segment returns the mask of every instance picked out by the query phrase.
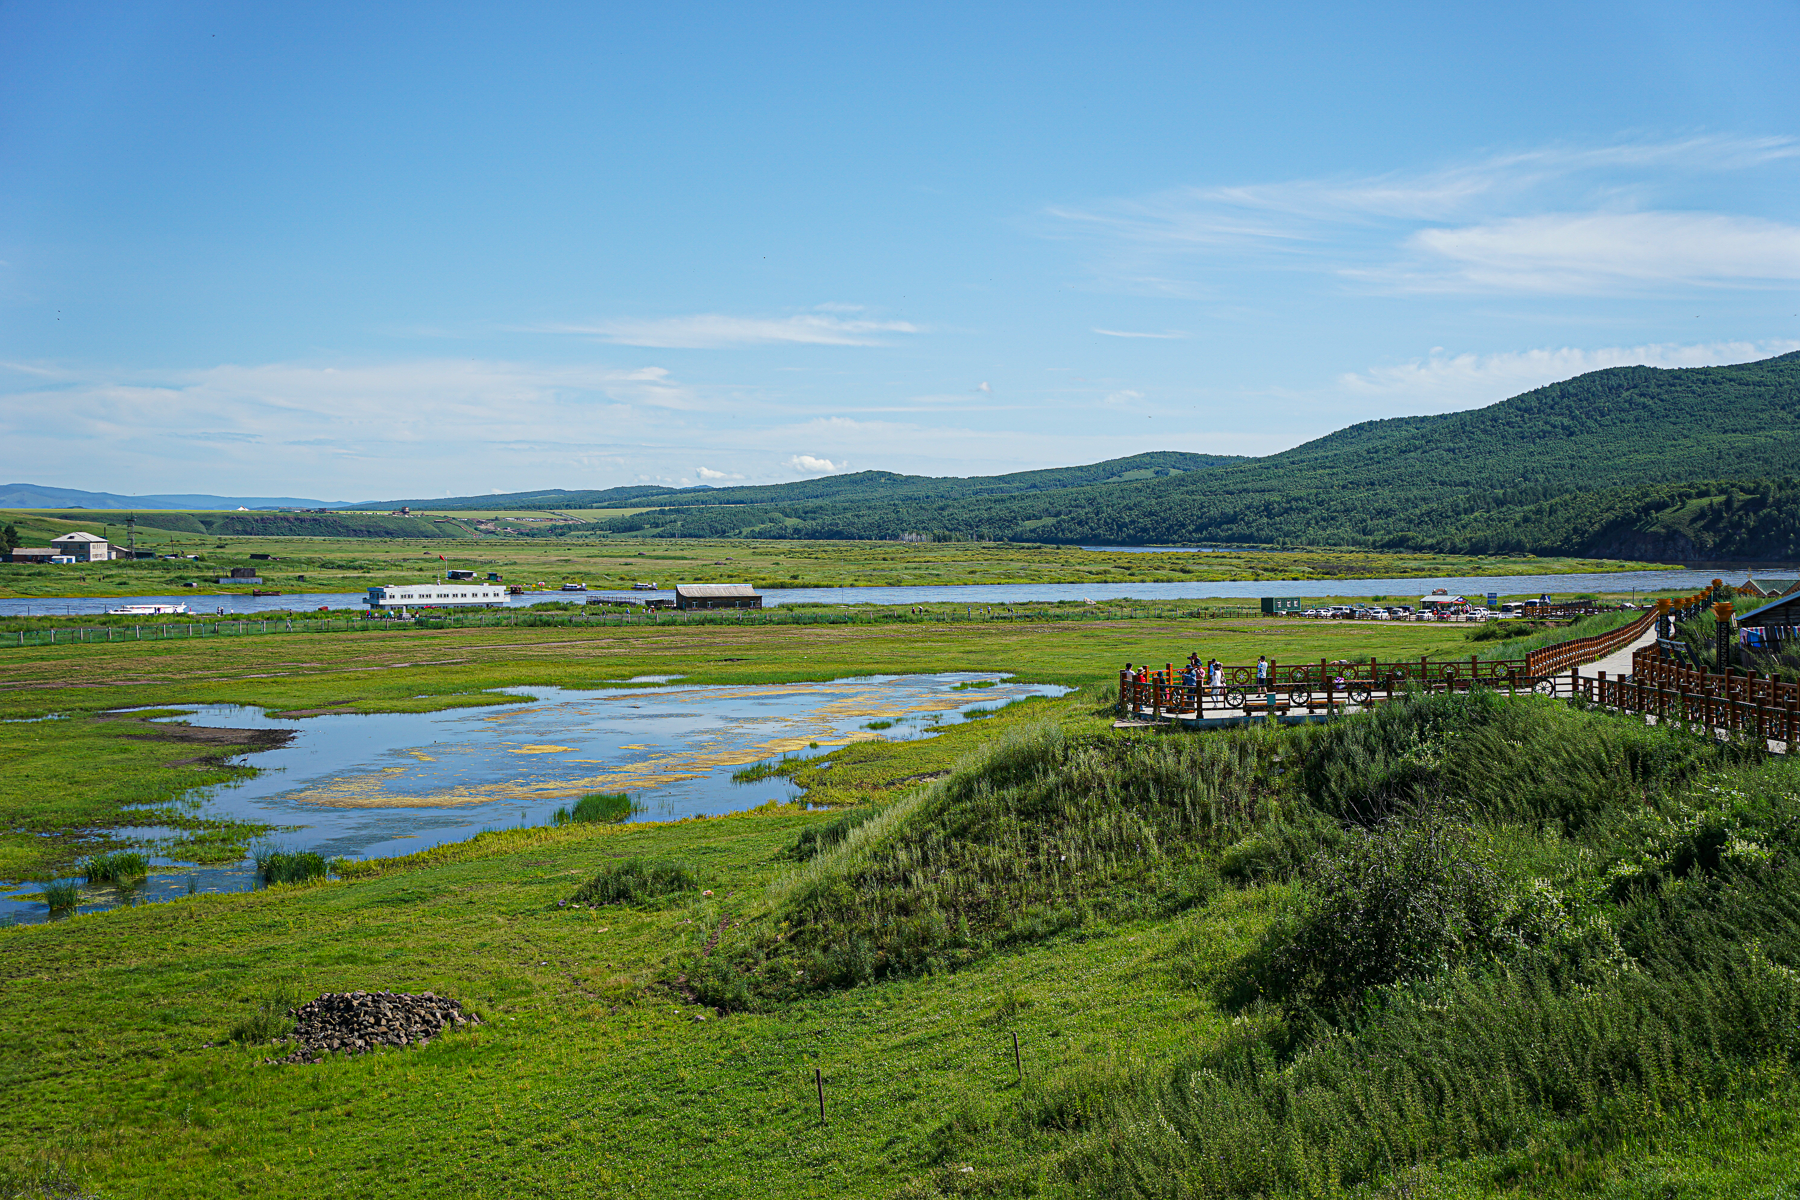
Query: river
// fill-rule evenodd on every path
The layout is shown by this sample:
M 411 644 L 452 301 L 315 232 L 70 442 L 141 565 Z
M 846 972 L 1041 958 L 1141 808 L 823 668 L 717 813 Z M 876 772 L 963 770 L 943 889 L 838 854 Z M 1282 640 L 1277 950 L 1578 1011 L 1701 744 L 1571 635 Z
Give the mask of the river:
M 1199 599 L 1254 599 L 1260 597 L 1417 597 L 1440 587 L 1457 594 L 1482 595 L 1489 591 L 1509 596 L 1587 592 L 1697 591 L 1722 574 L 1719 570 L 1674 569 L 1665 571 L 1440 577 L 1025 584 L 768 588 L 763 593 L 765 607 L 804 604 L 905 606 L 932 603 L 1002 605 L 1015 603 L 1129 599 L 1152 601 Z M 363 610 L 365 593 L 291 593 L 281 596 L 187 592 L 178 595 L 0 599 L 0 616 L 92 616 L 123 604 L 187 604 L 197 614 L 247 614 L 323 608 Z M 586 593 L 532 593 L 507 598 L 509 609 L 603 597 L 673 599 L 673 591 L 617 593 L 597 591 Z

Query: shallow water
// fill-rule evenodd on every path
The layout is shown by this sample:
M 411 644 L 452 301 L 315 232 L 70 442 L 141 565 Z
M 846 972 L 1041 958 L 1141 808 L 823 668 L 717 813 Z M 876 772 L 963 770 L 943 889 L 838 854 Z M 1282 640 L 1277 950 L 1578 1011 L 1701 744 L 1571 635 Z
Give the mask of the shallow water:
M 506 704 L 419 714 L 344 714 L 282 719 L 255 708 L 212 704 L 183 710 L 189 723 L 213 727 L 290 729 L 297 735 L 287 746 L 234 759 L 260 769 L 258 777 L 206 792 L 203 813 L 284 827 L 272 841 L 285 848 L 348 857 L 401 855 L 498 827 L 548 824 L 554 811 L 592 792 L 627 792 L 643 809 L 632 820 L 660 820 L 727 813 L 798 797 L 800 791 L 780 776 L 742 785 L 731 781 L 732 771 L 765 760 L 816 755 L 859 739 L 913 739 L 966 719 L 966 713 L 1036 696 L 1061 695 L 1065 687 L 1013 683 L 994 673 L 858 677 L 822 683 L 728 686 L 623 686 L 601 690 L 506 689 L 522 698 Z M 169 870 L 173 860 L 161 857 L 141 896 L 168 900 L 195 891 L 243 890 L 254 884 L 247 866 Z M 41 920 L 47 915 L 36 884 L 0 897 L 0 919 Z M 82 912 L 110 907 L 132 896 L 96 890 Z M 864 728 L 873 721 L 895 722 L 879 733 Z M 975 681 L 993 681 L 991 688 L 958 688 Z
M 1720 570 L 1678 570 L 1569 574 L 1397 578 L 952 585 L 768 588 L 762 592 L 765 607 L 801 604 L 869 604 L 899 606 L 927 603 L 1002 605 L 1010 603 L 1127 599 L 1158 600 L 1223 598 L 1420 596 L 1440 587 L 1454 593 L 1521 595 L 1646 591 L 1697 590 L 1723 574 Z M 101 598 L 0 598 L 0 616 L 51 615 L 93 615 L 123 604 L 187 603 L 198 617 L 326 608 L 365 611 L 365 593 L 291 593 L 284 597 L 190 594 Z M 537 593 L 508 597 L 508 609 L 602 597 L 674 600 L 673 591 L 622 593 L 595 592 L 583 594 Z

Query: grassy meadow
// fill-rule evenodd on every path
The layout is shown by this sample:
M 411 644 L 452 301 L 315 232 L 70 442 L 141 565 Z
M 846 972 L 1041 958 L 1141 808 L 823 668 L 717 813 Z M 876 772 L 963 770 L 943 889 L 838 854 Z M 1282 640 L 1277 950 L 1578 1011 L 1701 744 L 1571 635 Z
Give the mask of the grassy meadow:
M 1076 547 L 991 543 L 833 542 L 506 536 L 417 539 L 210 536 L 138 527 L 137 546 L 190 559 L 55 565 L 0 564 L 0 597 L 109 596 L 247 591 L 215 582 L 233 567 L 256 567 L 267 588 L 291 594 L 362 591 L 372 585 L 423 581 L 448 568 L 500 573 L 508 582 L 556 589 L 564 582 L 580 581 L 597 590 L 627 588 L 633 583 L 749 582 L 761 588 L 987 584 L 1164 582 L 1206 580 L 1375 578 L 1483 574 L 1525 574 L 1654 569 L 1658 564 L 1521 556 L 1456 556 L 1340 550 L 1227 550 L 1214 553 L 1091 551 Z M 124 541 L 121 519 L 70 520 L 26 512 L 0 513 L 0 523 L 13 522 L 26 545 L 44 545 L 52 536 L 79 529 Z M 554 529 L 555 514 L 533 517 Z
M 773 804 L 732 817 L 622 826 L 582 822 L 493 833 L 403 858 L 346 865 L 339 878 L 0 929 L 0 1195 L 61 1196 L 823 1196 L 1780 1196 L 1799 1186 L 1800 1013 L 1800 773 L 1785 760 L 1536 698 L 1418 697 L 1328 726 L 1191 734 L 1112 730 L 1106 691 L 1123 661 L 1473 654 L 1467 626 L 1243 620 L 470 629 L 23 648 L 0 658 L 0 796 L 8 862 L 48 870 L 103 844 L 82 835 L 216 781 L 228 744 L 190 745 L 103 714 L 123 706 L 238 701 L 289 711 L 385 711 L 490 703 L 495 685 L 592 687 L 646 673 L 739 684 L 924 670 L 1003 671 L 1079 689 L 1063 700 L 1030 700 L 919 742 L 858 742 L 795 774 L 829 809 Z M 415 1049 L 281 1067 L 250 1036 L 257 1013 L 330 990 L 449 994 L 487 1021 Z M 618 886 L 625 877 L 671 879 L 665 895 Z

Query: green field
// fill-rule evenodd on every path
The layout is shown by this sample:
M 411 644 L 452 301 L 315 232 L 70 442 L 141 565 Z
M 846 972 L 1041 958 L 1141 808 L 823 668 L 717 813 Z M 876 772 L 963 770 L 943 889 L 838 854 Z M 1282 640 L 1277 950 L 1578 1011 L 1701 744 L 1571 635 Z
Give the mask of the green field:
M 1519 556 L 1461 556 L 1328 550 L 1129 553 L 988 542 L 929 543 L 688 540 L 660 541 L 484 537 L 398 538 L 332 538 L 214 535 L 138 526 L 137 546 L 191 559 L 60 565 L 0 565 L 0 597 L 121 596 L 248 591 L 248 587 L 215 583 L 234 567 L 255 567 L 268 588 L 299 597 L 309 593 L 362 591 L 373 585 L 428 580 L 447 568 L 500 573 L 506 582 L 557 589 L 564 581 L 580 581 L 597 590 L 625 588 L 635 583 L 749 582 L 761 588 L 985 584 L 1163 582 L 1209 580 L 1374 578 L 1486 574 L 1546 574 L 1655 569 L 1658 563 Z M 124 542 L 122 525 L 0 512 L 18 528 L 24 545 L 46 544 L 52 536 L 80 529 Z
M 681 673 L 691 682 L 752 683 L 894 671 L 1001 670 L 1078 687 L 916 743 L 856 742 L 797 775 L 830 809 L 775 805 L 724 819 L 508 830 L 401 859 L 348 865 L 338 881 L 158 904 L 0 931 L 1 1182 L 28 1195 L 720 1196 L 1777 1195 L 1795 1186 L 1800 927 L 1792 903 L 1800 779 L 1784 762 L 1540 700 L 1420 699 L 1324 728 L 1191 735 L 1112 731 L 1105 689 L 1126 659 L 1454 655 L 1482 648 L 1455 626 L 1253 619 L 447 630 L 26 648 L 1 657 L 0 796 L 11 868 L 66 860 L 125 806 L 218 777 L 193 748 L 99 714 L 114 707 L 222 701 L 367 712 L 484 703 L 499 684 L 589 687 L 636 674 Z M 282 1067 L 229 1033 L 273 997 L 361 989 L 450 994 L 488 1021 L 419 1049 Z M 701 889 L 635 905 L 559 909 L 580 884 L 628 856 L 687 864 Z M 243 830 L 209 829 L 195 811 L 196 833 L 223 847 Z M 1383 907 L 1391 878 L 1424 904 Z

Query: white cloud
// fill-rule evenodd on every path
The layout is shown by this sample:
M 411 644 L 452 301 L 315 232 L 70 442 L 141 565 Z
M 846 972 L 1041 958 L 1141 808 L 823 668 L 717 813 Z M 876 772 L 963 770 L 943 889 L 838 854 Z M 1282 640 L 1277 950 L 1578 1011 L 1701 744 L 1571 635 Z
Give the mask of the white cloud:
M 1562 348 L 1488 354 L 1450 354 L 1435 348 L 1428 357 L 1339 376 L 1339 387 L 1358 396 L 1390 398 L 1407 410 L 1449 411 L 1492 403 L 1544 385 L 1608 367 L 1646 365 L 1666 368 L 1712 366 L 1751 361 L 1800 349 L 1800 341 L 1722 342 L 1685 345 L 1661 344 L 1594 349 Z
M 710 469 L 704 466 L 696 468 L 696 475 L 703 480 L 718 480 L 729 479 L 740 480 L 745 477 L 741 474 L 730 473 Z
M 1144 398 L 1143 393 L 1129 389 L 1123 389 L 1111 393 L 1104 397 L 1102 404 L 1107 407 L 1116 408 L 1130 407 Z
M 1447 274 L 1438 279 L 1413 277 L 1420 287 L 1436 283 L 1536 291 L 1616 290 L 1620 285 L 1709 284 L 1800 280 L 1800 226 L 1719 214 L 1651 211 L 1647 212 L 1555 213 L 1464 227 L 1422 230 L 1412 235 L 1407 244 L 1440 264 Z
M 839 463 L 835 464 L 830 460 L 802 454 L 794 456 L 787 461 L 790 467 L 803 473 L 814 474 L 826 474 L 841 471 L 845 464 Z
M 1186 339 L 1190 335 L 1180 331 L 1171 331 L 1158 333 L 1152 332 L 1120 331 L 1094 327 L 1092 332 L 1106 336 L 1133 339 L 1167 339 L 1171 340 Z
M 640 319 L 619 319 L 548 327 L 544 331 L 583 334 L 608 343 L 646 347 L 700 349 L 767 344 L 802 344 L 848 346 L 883 345 L 880 335 L 921 333 L 919 326 L 903 321 L 841 318 L 833 315 L 803 314 L 773 318 L 739 317 L 716 313 L 677 317 Z
M 1800 158 L 1800 138 L 1701 137 L 1658 142 L 1626 141 L 1599 147 L 1554 147 L 1498 154 L 1431 170 L 1235 186 L 1185 187 L 1078 208 L 1051 209 L 1046 234 L 1086 238 L 1096 246 L 1102 278 L 1126 291 L 1194 296 L 1211 290 L 1203 280 L 1183 277 L 1197 264 L 1249 257 L 1333 274 L 1360 286 L 1402 290 L 1611 291 L 1659 284 L 1750 285 L 1800 278 L 1800 226 L 1734 213 L 1659 209 L 1653 201 L 1657 188 L 1682 177 L 1766 167 Z M 1110 336 L 1155 336 L 1100 329 Z
M 984 381 L 978 385 L 976 390 L 985 394 L 991 394 L 993 389 L 988 382 Z

